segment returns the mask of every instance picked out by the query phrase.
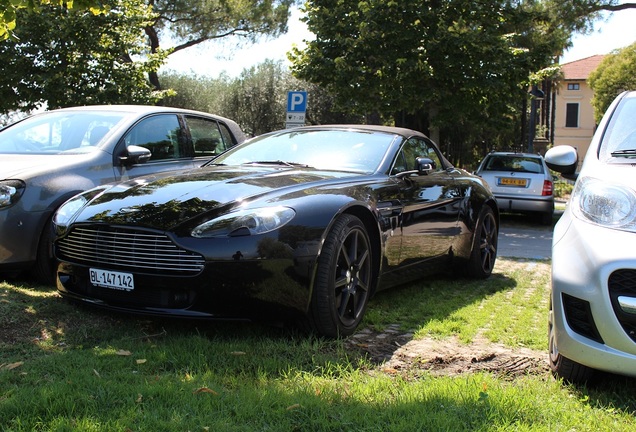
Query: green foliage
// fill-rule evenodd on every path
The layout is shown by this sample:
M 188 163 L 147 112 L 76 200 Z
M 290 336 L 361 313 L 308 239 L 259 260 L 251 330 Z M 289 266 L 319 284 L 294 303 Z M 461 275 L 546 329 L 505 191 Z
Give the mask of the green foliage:
M 333 97 L 317 85 L 304 82 L 293 77 L 288 69 L 280 62 L 274 62 L 270 60 L 246 70 L 237 78 L 222 76 L 216 79 L 201 76 L 168 74 L 163 74 L 159 77 L 166 87 L 174 90 L 175 94 L 163 101 L 164 105 L 193 109 L 215 113 L 235 120 L 248 135 L 258 135 L 285 127 L 286 102 L 288 90 L 305 90 L 308 94 L 308 103 L 306 117 L 306 124 L 350 123 L 363 123 L 364 119 L 359 116 L 342 113 L 334 108 Z
M 287 30 L 287 19 L 289 15 L 289 9 L 295 0 L 270 0 L 266 1 L 252 0 L 210 0 L 206 1 L 190 0 L 157 0 L 148 2 L 158 14 L 158 19 L 152 26 L 159 32 L 163 32 L 170 36 L 175 44 L 174 51 L 178 51 L 205 41 L 233 35 L 246 37 L 254 41 L 259 35 L 277 36 Z
M 486 142 L 491 147 L 499 142 L 508 145 L 523 138 L 515 134 L 524 114 L 522 102 L 525 97 L 530 73 L 549 66 L 568 40 L 569 34 L 556 23 L 542 2 L 512 2 L 495 0 L 480 2 L 465 0 L 403 0 L 399 1 L 367 0 L 357 3 L 328 0 L 317 0 L 306 3 L 306 20 L 308 27 L 317 37 L 303 50 L 295 49 L 291 55 L 294 76 L 323 86 L 336 97 L 337 106 L 346 111 L 368 115 L 376 112 L 383 118 L 393 118 L 395 123 L 424 131 L 439 130 L 443 147 Z
M 87 12 L 97 15 L 109 9 L 101 0 L 5 0 L 0 0 L 0 40 L 6 39 L 12 36 L 17 24 L 19 13 L 22 11 L 27 11 L 33 13 L 39 13 L 44 8 L 50 5 L 55 5 L 69 9 L 74 9 Z M 24 22 L 24 16 L 19 19 Z M 20 25 L 24 24 L 21 21 Z
M 96 15 L 53 5 L 43 5 L 38 14 L 30 14 L 25 10 L 18 13 L 24 19 L 14 34 L 15 38 L 0 43 L 0 62 L 5 65 L 0 93 L 0 113 L 17 109 L 30 110 L 43 105 L 52 108 L 77 105 L 119 103 L 153 103 L 162 97 L 163 93 L 155 91 L 148 82 L 147 73 L 158 69 L 166 57 L 164 52 L 149 54 L 145 50 L 143 27 L 153 19 L 152 11 L 140 0 L 109 0 L 108 12 Z
M 600 64 L 595 71 L 592 72 L 588 78 L 588 83 L 594 92 L 591 103 L 594 108 L 596 122 L 598 123 L 614 99 L 622 92 L 628 90 L 636 90 L 636 43 L 607 55 Z
M 224 110 L 224 99 L 228 96 L 230 87 L 233 80 L 225 75 L 215 78 L 199 75 L 168 73 L 162 73 L 159 77 L 164 87 L 170 89 L 174 92 L 162 101 L 162 105 L 196 110 L 215 114 L 230 117 Z

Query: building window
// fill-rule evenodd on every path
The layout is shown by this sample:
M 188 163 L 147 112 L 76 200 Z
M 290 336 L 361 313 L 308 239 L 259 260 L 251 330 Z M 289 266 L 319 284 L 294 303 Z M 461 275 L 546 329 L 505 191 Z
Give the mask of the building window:
M 567 88 L 569 90 L 580 90 L 580 84 L 578 83 L 568 83 Z
M 577 128 L 579 125 L 578 119 L 579 117 L 579 103 L 566 103 L 566 118 L 565 127 L 570 128 Z

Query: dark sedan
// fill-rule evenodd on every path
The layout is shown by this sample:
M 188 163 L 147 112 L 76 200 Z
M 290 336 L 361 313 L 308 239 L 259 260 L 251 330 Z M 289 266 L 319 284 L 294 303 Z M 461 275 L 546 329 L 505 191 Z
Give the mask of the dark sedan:
M 214 156 L 245 139 L 241 130 L 233 121 L 206 113 L 155 106 L 88 106 L 49 111 L 32 116 L 0 130 L 0 272 L 13 272 L 31 268 L 41 281 L 53 282 L 54 269 L 51 258 L 50 221 L 53 213 L 64 201 L 80 192 L 106 183 L 124 180 L 155 172 L 193 168 L 204 163 Z
M 427 136 L 412 130 L 377 126 L 339 125 L 305 127 L 270 133 L 234 147 L 202 167 L 175 175 L 158 174 L 88 191 L 66 202 L 54 216 L 56 257 L 61 261 L 57 273 L 57 288 L 63 297 L 115 310 L 147 314 L 211 319 L 302 318 L 319 335 L 334 337 L 352 334 L 364 315 L 369 298 L 379 290 L 446 270 L 478 278 L 489 277 L 495 264 L 499 218 L 496 200 L 481 179 L 451 165 Z

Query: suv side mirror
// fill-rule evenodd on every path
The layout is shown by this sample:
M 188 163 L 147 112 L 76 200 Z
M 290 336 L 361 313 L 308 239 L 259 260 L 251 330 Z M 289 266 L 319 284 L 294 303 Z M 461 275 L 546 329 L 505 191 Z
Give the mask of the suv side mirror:
M 561 145 L 552 148 L 547 151 L 544 158 L 547 166 L 551 169 L 560 173 L 565 179 L 574 180 L 579 176 L 576 172 L 578 165 L 578 155 L 576 149 L 570 146 L 565 145 Z

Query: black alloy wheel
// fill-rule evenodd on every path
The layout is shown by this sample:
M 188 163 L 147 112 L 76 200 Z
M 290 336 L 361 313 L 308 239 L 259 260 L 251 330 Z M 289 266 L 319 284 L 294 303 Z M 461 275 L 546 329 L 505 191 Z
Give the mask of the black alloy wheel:
M 490 276 L 494 268 L 497 254 L 498 236 L 498 228 L 496 219 L 492 208 L 485 204 L 480 213 L 475 229 L 473 246 L 470 259 L 468 265 L 468 272 L 469 276 L 477 278 L 485 278 Z
M 314 329 L 319 335 L 334 338 L 351 335 L 355 330 L 364 316 L 369 298 L 372 279 L 372 260 L 369 236 L 362 222 L 356 216 L 345 214 L 338 217 L 327 236 L 319 259 L 310 308 L 310 315 Z

